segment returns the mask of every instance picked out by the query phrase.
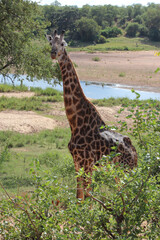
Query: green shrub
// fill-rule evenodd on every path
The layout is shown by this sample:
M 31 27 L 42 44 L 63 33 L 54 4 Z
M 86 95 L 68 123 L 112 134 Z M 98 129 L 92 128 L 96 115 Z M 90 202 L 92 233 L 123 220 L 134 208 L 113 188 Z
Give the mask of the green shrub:
M 100 36 L 97 42 L 97 43 L 102 44 L 107 42 L 107 40 L 105 36 L 101 35 Z
M 153 41 L 158 41 L 156 42 L 160 41 L 160 30 L 155 27 L 151 27 L 153 28 L 149 29 L 149 31 L 148 35 L 150 40 Z
M 106 98 L 102 99 L 98 99 L 92 100 L 92 103 L 99 106 L 104 106 L 108 107 L 111 106 L 109 107 L 123 105 L 125 104 L 126 105 L 127 103 L 130 104 L 134 101 L 127 98 L 114 98 L 112 97 L 107 99 Z
M 147 27 L 141 24 L 139 25 L 138 36 L 141 37 L 147 37 L 148 35 L 148 31 Z
M 101 60 L 100 59 L 99 57 L 95 57 L 93 58 L 92 59 L 92 60 L 97 62 Z
M 119 75 L 119 77 L 125 77 L 127 75 L 123 72 L 122 71 Z
M 129 23 L 125 30 L 126 32 L 126 36 L 131 37 L 136 37 L 137 32 L 138 34 L 139 28 L 139 24 L 137 23 Z
M 116 27 L 109 27 L 105 28 L 105 29 L 101 31 L 101 35 L 105 37 L 106 38 L 112 38 L 117 37 L 117 36 L 122 34 L 122 33 L 121 29 L 120 29 Z
M 53 88 L 49 88 L 49 87 L 45 89 L 44 89 L 37 87 L 38 88 L 31 87 L 31 89 L 30 90 L 36 93 L 37 96 L 54 96 L 61 95 L 62 97 L 62 92 L 59 91 Z
M 33 185 L 33 183 L 32 178 L 27 176 L 28 177 L 22 176 L 21 177 L 15 176 L 7 176 L 9 177 L 5 176 L 7 177 L 3 177 L 3 179 L 1 179 L 1 183 L 2 183 L 4 188 L 9 189 L 14 189 L 22 187 L 29 187 L 27 186 L 32 187 Z
M 1 149 L 0 154 L 0 168 L 2 164 L 2 163 L 8 161 L 9 161 L 10 157 L 10 155 L 8 145 L 7 145 Z

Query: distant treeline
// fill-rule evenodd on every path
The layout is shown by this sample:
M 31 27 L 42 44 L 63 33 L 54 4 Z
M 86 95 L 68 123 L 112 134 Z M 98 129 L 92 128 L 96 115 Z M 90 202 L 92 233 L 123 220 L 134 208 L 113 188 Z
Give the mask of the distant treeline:
M 92 6 L 86 5 L 81 8 L 74 6 L 61 6 L 57 0 L 53 4 L 42 6 L 29 0 L 0 0 L 0 72 L 4 77 L 14 69 L 14 75 L 18 76 L 26 74 L 29 80 L 33 80 L 36 76 L 36 79 L 45 79 L 50 82 L 53 79 L 60 79 L 59 65 L 54 64 L 54 68 L 50 56 L 50 47 L 45 37 L 46 33 L 51 34 L 56 28 L 60 33 L 63 29 L 66 31 L 65 38 L 67 42 L 70 46 L 79 46 L 81 42 L 94 43 L 105 43 L 108 38 L 112 38 L 121 35 L 130 37 L 134 37 L 138 36 L 142 37 L 146 37 L 153 41 L 160 41 L 160 4 L 150 4 L 146 7 L 139 4 L 125 7 L 121 7 L 109 5 L 99 6 Z M 10 80 L 14 83 L 14 79 Z
M 66 29 L 68 40 L 72 41 L 69 44 L 73 45 L 75 40 L 79 40 L 85 42 L 89 42 L 94 41 L 102 43 L 106 41 L 106 38 L 115 37 L 121 34 L 130 37 L 134 37 L 138 36 L 143 37 L 147 37 L 153 41 L 160 41 L 160 4 L 149 3 L 148 6 L 143 6 L 140 4 L 135 4 L 130 6 L 124 7 L 125 6 L 120 7 L 111 5 L 97 6 L 84 5 L 81 9 L 76 6 L 60 6 L 59 2 L 55 1 L 52 5 L 39 6 L 44 16 L 44 20 L 48 21 L 49 25 L 47 28 L 48 33 L 51 33 L 56 28 L 59 32 Z

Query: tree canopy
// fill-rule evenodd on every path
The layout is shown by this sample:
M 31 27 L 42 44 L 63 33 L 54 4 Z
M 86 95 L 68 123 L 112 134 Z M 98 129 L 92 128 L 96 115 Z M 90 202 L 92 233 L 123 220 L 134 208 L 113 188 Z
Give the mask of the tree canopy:
M 86 18 L 87 17 L 82 17 L 81 19 L 76 21 L 76 29 L 78 37 L 81 41 L 87 42 L 97 40 L 100 34 L 100 28 L 95 20 Z
M 15 75 L 22 74 L 26 74 L 32 78 L 36 76 L 38 79 L 43 78 L 49 79 L 54 76 L 51 59 L 50 61 L 47 47 L 38 39 L 44 35 L 47 24 L 43 17 L 37 4 L 26 0 L 1 0 L 0 3 L 0 61 L 0 73 L 4 76 L 8 73 L 12 71 Z
M 91 22 L 94 27 L 96 26 L 95 36 L 89 37 L 80 38 L 81 41 L 91 41 L 97 37 L 98 26 L 103 33 L 105 29 L 115 27 L 121 29 L 118 31 L 124 30 L 125 34 L 130 37 L 143 36 L 147 37 L 154 41 L 159 41 L 159 24 L 160 4 L 148 4 L 147 7 L 140 4 L 134 4 L 130 6 L 125 7 L 121 7 L 109 5 L 100 6 L 93 6 L 85 5 L 81 8 L 74 6 L 60 6 L 56 4 L 52 5 L 47 5 L 42 7 L 45 19 L 51 22 L 51 25 L 47 27 L 47 28 L 50 33 L 55 28 L 60 31 L 63 29 L 67 30 L 69 40 L 79 40 L 79 38 L 82 34 L 82 27 L 84 30 L 84 22 L 86 23 L 85 32 L 89 32 L 91 28 Z M 97 25 L 94 24 L 97 23 Z M 99 36 L 100 39 L 100 33 Z

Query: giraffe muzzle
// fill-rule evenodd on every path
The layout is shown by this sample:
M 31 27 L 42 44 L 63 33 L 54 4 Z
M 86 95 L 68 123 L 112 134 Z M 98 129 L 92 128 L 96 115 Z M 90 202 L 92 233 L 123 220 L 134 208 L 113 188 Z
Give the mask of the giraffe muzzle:
M 57 53 L 57 51 L 53 49 L 51 52 L 51 57 L 52 59 L 56 59 Z
M 52 53 L 51 52 L 51 57 L 52 59 L 56 59 L 56 54 Z

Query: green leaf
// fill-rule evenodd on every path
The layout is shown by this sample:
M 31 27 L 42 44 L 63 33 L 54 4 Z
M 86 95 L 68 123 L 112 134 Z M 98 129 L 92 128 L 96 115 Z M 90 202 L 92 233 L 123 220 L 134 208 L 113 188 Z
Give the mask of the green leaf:
M 155 73 L 158 73 L 160 70 L 159 66 L 155 71 Z

